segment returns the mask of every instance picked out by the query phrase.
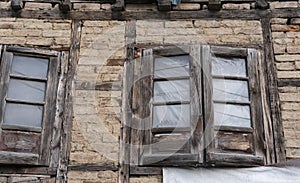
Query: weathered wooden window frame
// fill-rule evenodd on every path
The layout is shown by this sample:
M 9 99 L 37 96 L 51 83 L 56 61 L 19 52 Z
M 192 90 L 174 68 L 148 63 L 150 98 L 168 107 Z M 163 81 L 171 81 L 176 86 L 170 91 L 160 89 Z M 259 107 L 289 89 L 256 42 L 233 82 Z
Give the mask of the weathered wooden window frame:
M 230 58 L 243 58 L 246 62 L 246 71 L 248 75 L 245 77 L 248 83 L 250 102 L 250 110 L 251 124 L 252 128 L 236 127 L 215 126 L 213 116 L 214 111 L 213 106 L 212 87 L 212 74 L 207 74 L 207 78 L 204 78 L 203 92 L 204 98 L 204 116 L 205 126 L 210 132 L 205 136 L 206 146 L 206 157 L 207 163 L 225 165 L 235 165 L 246 166 L 261 165 L 265 164 L 264 159 L 265 155 L 264 150 L 264 141 L 263 143 L 264 133 L 262 107 L 259 73 L 258 74 L 259 66 L 259 53 L 256 49 L 246 48 L 218 47 L 220 46 L 203 46 L 203 70 L 209 73 L 211 73 L 212 56 L 218 56 Z M 245 136 L 250 134 L 253 138 L 252 144 L 250 144 L 252 150 L 252 154 L 232 153 L 222 153 L 215 147 L 216 143 L 215 132 L 221 132 L 234 134 L 240 133 L 241 136 Z M 233 143 L 229 141 L 228 144 Z
M 1 136 L 2 129 L 6 129 L 19 131 L 36 132 L 40 132 L 41 134 L 39 153 L 38 154 L 18 152 L 8 151 L 0 151 L 0 164 L 16 164 L 39 165 L 48 166 L 50 162 L 50 156 L 51 136 L 53 125 L 55 118 L 56 97 L 58 82 L 58 70 L 60 59 L 60 53 L 55 51 L 51 51 L 38 49 L 18 47 L 14 46 L 3 46 L 3 52 L 1 62 L 1 71 L 0 76 L 1 82 L 0 84 L 2 89 L 1 94 L 1 102 L 0 100 L 1 107 L 0 112 L 1 116 L 0 131 Z M 45 95 L 45 101 L 42 122 L 42 127 L 40 128 L 23 127 L 19 126 L 3 125 L 3 118 L 5 102 L 8 87 L 9 77 L 9 72 L 11 67 L 12 59 L 14 54 L 18 55 L 49 59 L 48 71 L 47 76 L 47 81 Z

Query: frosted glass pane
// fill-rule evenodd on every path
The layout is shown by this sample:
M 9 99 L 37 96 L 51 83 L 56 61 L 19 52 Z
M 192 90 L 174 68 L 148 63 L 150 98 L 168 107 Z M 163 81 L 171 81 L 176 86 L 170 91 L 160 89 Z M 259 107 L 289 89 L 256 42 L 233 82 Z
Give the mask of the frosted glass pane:
M 213 79 L 213 98 L 214 100 L 231 101 L 240 101 L 245 102 L 249 101 L 248 82 L 246 81 L 237 80 L 221 79 Z
M 177 101 L 189 101 L 190 96 L 189 81 L 190 80 L 175 80 L 171 81 L 158 81 L 154 82 L 154 102 L 158 102 Z
M 33 127 L 41 127 L 42 122 L 43 110 L 43 106 L 32 105 L 20 104 L 11 103 L 7 103 L 5 107 L 4 122 L 4 124 L 17 125 Z
M 230 58 L 216 57 L 212 57 L 212 73 L 213 75 L 232 76 L 247 76 L 246 67 L 246 63 L 245 59 L 241 58 Z
M 244 127 L 251 127 L 250 111 L 250 107 L 247 105 L 245 106 L 241 105 L 223 104 L 219 104 L 215 103 L 214 106 L 214 124 L 216 125 L 225 126 Z
M 153 109 L 153 127 L 155 128 L 168 127 L 189 127 L 190 125 L 190 106 L 191 105 L 188 104 L 184 105 L 174 105 L 154 106 Z
M 12 68 L 12 74 L 24 76 L 38 77 L 43 78 L 47 78 L 48 66 L 48 59 L 39 58 L 31 57 L 19 56 L 15 56 L 13 57 Z
M 44 82 L 28 81 L 15 79 L 11 79 L 9 83 L 8 92 L 8 98 L 15 99 L 23 100 L 28 101 L 38 101 L 43 102 L 45 97 L 45 95 L 46 83 Z
M 189 59 L 188 55 L 183 55 L 185 56 L 164 57 L 155 59 L 154 68 L 154 75 L 156 78 L 159 77 L 165 78 L 169 77 L 188 76 L 189 76 Z

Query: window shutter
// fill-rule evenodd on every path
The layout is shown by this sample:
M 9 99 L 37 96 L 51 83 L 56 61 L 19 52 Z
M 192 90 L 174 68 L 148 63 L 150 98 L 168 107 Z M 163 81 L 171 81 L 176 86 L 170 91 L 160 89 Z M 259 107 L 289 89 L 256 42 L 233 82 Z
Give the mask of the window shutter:
M 192 47 L 161 47 L 156 49 L 146 50 L 143 52 L 143 56 L 140 62 L 139 81 L 135 82 L 139 88 L 134 96 L 140 99 L 137 110 L 141 119 L 140 121 L 143 127 L 142 143 L 140 149 L 140 165 L 166 165 L 170 166 L 185 165 L 193 165 L 196 163 L 202 162 L 202 148 L 201 139 L 202 135 L 201 100 L 201 87 L 200 63 L 199 59 L 201 50 L 199 45 Z M 186 82 L 190 83 L 189 88 L 189 102 L 166 102 L 166 104 L 155 101 L 154 95 L 155 81 L 157 85 L 160 84 L 168 84 L 168 82 Z M 166 58 L 167 60 L 180 55 L 187 55 L 183 58 L 188 58 L 190 76 L 181 77 L 173 76 L 165 78 L 157 78 L 154 72 L 156 72 L 154 68 L 155 61 L 156 58 L 164 60 Z M 188 105 L 190 114 L 183 113 L 184 116 L 188 115 L 189 120 L 190 119 L 188 128 L 182 127 L 177 127 L 173 128 L 163 126 L 161 127 L 155 127 L 154 116 L 155 114 L 154 107 L 156 107 L 160 110 L 164 110 L 164 106 L 168 110 L 172 107 L 178 106 L 181 110 Z M 159 72 L 160 68 L 156 71 Z
M 207 152 L 207 159 L 208 163 L 219 165 L 251 166 L 264 164 L 264 157 L 262 149 L 263 133 L 259 130 L 263 129 L 262 124 L 261 101 L 260 97 L 258 71 L 258 54 L 256 50 L 252 49 L 248 49 L 210 46 L 204 45 L 202 58 L 203 62 L 204 78 L 204 103 L 205 113 L 204 117 L 206 122 L 205 129 Z M 237 70 L 237 66 L 242 69 L 245 67 L 243 71 Z M 220 63 L 220 72 L 213 69 L 217 70 Z M 231 90 L 238 87 L 238 91 Z M 223 98 L 219 98 L 224 94 Z M 225 64 L 230 63 L 229 66 Z
M 0 163 L 7 164 L 16 164 L 39 165 L 49 165 L 50 154 L 51 152 L 50 143 L 52 124 L 54 120 L 55 110 L 55 103 L 57 83 L 57 79 L 58 55 L 52 52 L 48 56 L 45 51 L 41 51 L 39 55 L 37 50 L 26 49 L 17 47 L 4 47 L 4 50 L 1 63 L 1 109 L 0 113 L 1 117 L 0 130 Z M 38 105 L 43 106 L 43 109 L 41 123 L 41 127 L 29 126 L 20 126 L 15 124 L 11 125 L 10 123 L 4 125 L 5 112 L 8 102 L 12 104 L 32 106 L 36 107 Z M 33 58 L 41 58 L 48 59 L 48 67 L 47 76 L 44 80 L 36 77 L 18 76 L 14 76 L 12 65 L 15 52 L 16 54 L 23 56 L 29 56 Z M 45 83 L 44 95 L 45 100 L 41 102 L 36 102 L 35 100 L 23 99 L 12 99 L 8 97 L 9 90 L 8 90 L 11 80 L 16 80 L 25 83 L 23 87 L 28 87 L 35 90 L 35 85 L 30 86 L 28 83 L 39 83 L 37 84 Z M 24 97 L 26 93 L 19 95 L 19 97 Z M 28 101 L 33 101 L 30 103 L 26 102 Z M 20 84 L 16 85 L 20 87 Z

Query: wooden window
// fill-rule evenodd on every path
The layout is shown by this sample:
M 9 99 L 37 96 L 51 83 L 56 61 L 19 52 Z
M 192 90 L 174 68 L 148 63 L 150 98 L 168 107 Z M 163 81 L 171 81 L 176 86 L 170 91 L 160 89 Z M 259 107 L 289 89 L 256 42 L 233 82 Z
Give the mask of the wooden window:
M 49 165 L 49 152 L 52 123 L 54 121 L 57 80 L 58 54 L 57 52 L 46 51 L 16 47 L 10 47 L 8 46 L 3 48 L 3 53 L 1 61 L 1 73 L 0 77 L 1 85 L 1 107 L 0 112 L 1 116 L 0 131 L 0 163 L 19 164 L 42 165 Z
M 266 135 L 266 129 L 267 108 L 263 104 L 266 100 L 264 90 L 261 81 L 265 79 L 263 74 L 259 73 L 261 65 L 259 50 L 249 48 L 235 48 L 220 46 L 195 45 L 178 47 L 168 46 L 155 48 L 143 51 L 142 57 L 129 62 L 126 66 L 132 73 L 127 73 L 128 79 L 126 85 L 129 89 L 132 84 L 132 89 L 122 96 L 129 98 L 130 104 L 124 105 L 129 117 L 126 122 L 130 121 L 131 133 L 130 162 L 131 166 L 150 166 L 154 165 L 165 166 L 175 166 L 198 165 L 202 166 L 219 165 L 250 166 L 266 164 L 270 162 L 267 158 L 271 156 L 266 149 L 266 142 L 272 138 L 272 130 Z M 140 172 L 135 167 L 131 169 Z

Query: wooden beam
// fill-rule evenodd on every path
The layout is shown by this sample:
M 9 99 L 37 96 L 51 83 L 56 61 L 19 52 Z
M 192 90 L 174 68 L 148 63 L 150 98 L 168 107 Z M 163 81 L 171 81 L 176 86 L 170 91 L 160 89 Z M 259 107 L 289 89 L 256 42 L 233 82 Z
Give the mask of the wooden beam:
M 270 7 L 269 3 L 265 0 L 256 0 L 255 7 L 258 9 L 262 9 L 263 10 L 271 8 Z
M 158 2 L 158 10 L 161 11 L 170 11 L 172 8 L 171 1 L 169 0 L 158 0 L 157 4 Z
M 286 161 L 284 143 L 283 128 L 281 120 L 281 116 L 279 102 L 279 95 L 277 83 L 278 79 L 277 79 L 273 48 L 272 41 L 272 36 L 270 18 L 262 18 L 261 22 L 263 34 L 264 50 L 264 63 L 262 64 L 266 68 L 261 72 L 268 73 L 265 78 L 266 82 L 266 94 L 268 106 L 270 106 L 270 115 L 273 126 L 269 127 L 273 129 L 273 132 L 271 137 L 274 141 L 275 159 L 274 161 L 268 163 L 278 163 Z
M 90 164 L 74 165 L 68 166 L 68 171 L 72 170 L 87 171 L 107 171 L 105 170 L 117 171 L 118 169 L 118 167 L 113 163 L 100 163 L 98 164 Z
M 277 9 L 265 11 L 252 9 L 250 10 L 223 10 L 216 12 L 206 10 L 196 11 L 172 11 L 168 12 L 154 11 L 131 11 L 129 12 L 125 11 L 121 12 L 101 11 L 71 11 L 66 14 L 62 13 L 58 10 L 55 9 L 51 10 L 29 10 L 23 9 L 22 11 L 14 12 L 4 9 L 0 10 L 0 18 L 14 17 L 21 18 L 55 19 L 84 20 L 151 20 L 155 19 L 162 20 L 189 20 L 208 19 L 215 20 L 222 19 L 245 20 L 259 20 L 264 17 L 279 18 L 288 18 L 293 17 L 295 18 L 300 17 L 300 8 L 291 8 L 287 9 Z
M 39 175 L 56 175 L 56 168 L 40 167 L 25 167 L 7 166 L 3 166 L 5 167 L 0 167 L 0 174 L 20 174 Z
M 221 10 L 222 7 L 221 0 L 209 0 L 208 3 L 208 9 L 213 11 L 217 11 Z
M 71 11 L 72 7 L 72 5 L 71 0 L 62 0 L 62 1 L 59 6 L 59 8 L 63 13 Z

